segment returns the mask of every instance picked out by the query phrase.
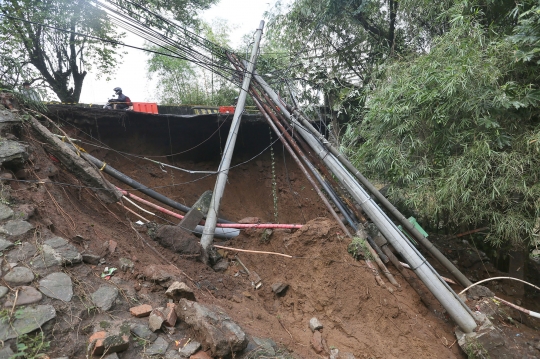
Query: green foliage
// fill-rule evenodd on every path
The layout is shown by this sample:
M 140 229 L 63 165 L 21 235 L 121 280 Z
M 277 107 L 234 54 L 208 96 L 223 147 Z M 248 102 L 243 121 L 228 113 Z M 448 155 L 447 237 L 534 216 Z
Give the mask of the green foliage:
M 390 195 L 430 221 L 433 227 L 446 226 L 467 226 L 473 228 L 487 224 L 492 228 L 487 241 L 496 246 L 510 244 L 520 246 L 529 245 L 538 228 L 536 221 L 540 214 L 540 164 L 538 155 L 540 135 L 539 117 L 540 92 L 535 84 L 535 69 L 515 62 L 513 45 L 504 34 L 492 31 L 495 26 L 485 26 L 485 16 L 477 12 L 469 16 L 470 10 L 461 3 L 450 12 L 453 26 L 450 30 L 434 42 L 430 52 L 424 55 L 413 55 L 387 65 L 380 73 L 374 91 L 369 95 L 365 109 L 358 114 L 363 120 L 349 124 L 342 147 L 368 176 L 391 184 Z
M 349 254 L 351 254 L 352 257 L 356 259 L 362 259 L 360 258 L 369 259 L 374 259 L 369 250 L 368 247 L 369 244 L 366 241 L 366 240 L 359 237 L 353 237 L 353 238 L 347 249 Z
M 28 359 L 32 359 L 45 358 L 47 357 L 45 353 L 50 345 L 50 341 L 46 341 L 44 335 L 41 330 L 38 334 L 34 335 L 23 334 L 18 337 L 16 346 L 17 348 L 17 352 L 9 358 L 12 359 L 21 358 Z
M 232 105 L 238 94 L 238 89 L 228 80 L 209 72 L 188 61 L 179 58 L 153 54 L 148 61 L 148 77 L 158 77 L 157 96 L 162 104 L 171 105 L 183 104 L 188 105 L 209 105 L 213 106 L 224 105 Z M 223 47 L 228 47 L 229 37 L 229 27 L 225 21 L 218 21 L 211 24 L 202 23 L 202 35 L 207 39 Z M 221 66 L 230 66 L 221 62 Z M 222 60 L 215 59 L 217 64 Z
M 514 13 L 518 14 L 519 22 L 517 26 L 515 27 L 513 36 L 509 37 L 511 41 L 519 47 L 515 54 L 518 60 L 526 62 L 535 62 L 537 65 L 540 64 L 540 2 L 530 0 L 525 2 L 522 4 L 518 4 Z M 527 5 L 533 5 L 527 9 Z M 524 10 L 521 14 L 518 12 Z

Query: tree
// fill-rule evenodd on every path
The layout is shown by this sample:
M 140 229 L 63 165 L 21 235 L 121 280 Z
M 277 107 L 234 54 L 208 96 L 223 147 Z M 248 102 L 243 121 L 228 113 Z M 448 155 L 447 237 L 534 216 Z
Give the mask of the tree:
M 463 2 L 453 7 L 449 13 L 452 25 L 448 32 L 436 39 L 427 54 L 414 54 L 387 64 L 374 84 L 375 89 L 369 94 L 365 109 L 356 122 L 350 124 L 342 148 L 347 151 L 358 167 L 372 178 L 391 185 L 390 194 L 394 200 L 402 202 L 437 228 L 441 225 L 452 228 L 490 226 L 488 240 L 491 245 L 524 247 L 532 243 L 538 229 L 537 222 L 540 215 L 540 162 L 538 157 L 540 134 L 540 91 L 537 85 L 537 68 L 515 61 L 515 46 L 507 35 L 512 32 L 516 23 L 502 14 L 490 16 L 501 21 L 486 21 L 488 12 L 476 2 Z
M 39 82 L 53 91 L 62 102 L 78 102 L 86 74 L 94 69 L 100 75 L 111 76 L 119 62 L 117 55 L 120 47 L 117 43 L 122 37 L 105 12 L 87 0 L 1 0 L 0 5 L 0 40 L 8 51 L 12 51 L 14 59 L 23 67 L 32 65 L 34 71 L 30 80 Z M 147 10 L 164 13 L 169 12 L 174 13 L 176 19 L 190 25 L 196 24 L 197 20 L 194 12 L 206 8 L 217 0 L 208 0 L 140 1 L 145 7 L 136 6 L 136 2 L 119 2 L 133 8 L 134 15 L 148 16 Z
M 229 78 L 223 78 L 186 60 L 175 57 L 171 51 L 172 57 L 153 53 L 148 61 L 148 70 L 149 76 L 158 77 L 157 96 L 161 103 L 171 105 L 183 104 L 194 105 L 206 105 L 213 106 L 233 104 L 234 98 L 238 95 L 238 91 Z M 207 40 L 226 48 L 229 42 L 229 27 L 225 21 L 220 20 L 211 24 L 201 23 L 201 33 Z M 213 59 L 222 66 L 231 66 L 219 59 Z

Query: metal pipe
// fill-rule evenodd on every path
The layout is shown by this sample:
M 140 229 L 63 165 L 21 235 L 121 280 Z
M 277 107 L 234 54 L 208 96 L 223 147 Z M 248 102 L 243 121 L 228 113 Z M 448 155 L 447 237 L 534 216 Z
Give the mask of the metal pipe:
M 215 230 L 220 203 L 223 195 L 228 176 L 229 169 L 233 154 L 242 113 L 243 112 L 249 86 L 257 57 L 264 24 L 262 20 L 256 32 L 255 39 L 249 63 L 246 68 L 246 72 L 243 81 L 242 86 L 225 147 L 225 151 L 222 160 L 218 169 L 218 174 L 205 224 L 204 230 L 201 239 L 201 243 L 203 250 L 203 259 L 207 261 L 207 249 L 213 241 L 213 234 Z
M 318 174 L 313 166 L 298 147 L 292 138 L 284 128 L 272 111 L 260 102 L 260 98 L 255 90 L 252 88 L 251 93 L 256 105 L 267 120 L 270 126 L 280 138 L 284 145 L 306 177 L 336 220 L 338 224 L 349 238 L 353 237 L 341 220 L 327 199 L 318 187 L 303 165 L 298 156 L 302 157 L 302 159 L 314 174 L 316 177 Z M 391 291 L 391 289 L 387 287 L 376 269 L 368 258 L 365 259 L 366 264 L 372 271 L 376 280 L 381 286 L 386 288 Z M 398 287 L 400 287 L 384 265 L 380 268 L 387 277 L 390 275 L 389 280 Z M 376 260 L 377 259 L 377 255 L 370 246 L 370 252 Z
M 349 192 L 362 207 L 365 212 L 394 247 L 412 267 L 419 277 L 448 312 L 453 319 L 465 333 L 471 333 L 476 327 L 476 323 L 467 307 L 447 285 L 418 251 L 408 241 L 402 233 L 358 183 L 351 173 L 346 170 L 338 159 L 342 154 L 335 156 L 329 148 L 321 145 L 315 136 L 306 129 L 292 116 L 279 97 L 259 75 L 255 74 L 255 80 L 262 86 L 264 90 L 279 107 L 282 112 L 295 127 L 310 146 L 337 177 Z
M 160 202 L 174 208 L 187 213 L 191 208 L 175 201 L 151 189 L 120 172 L 108 164 L 94 157 L 86 152 L 80 152 L 81 156 L 96 166 L 101 170 L 116 179 Z M 221 219 L 219 219 L 219 223 L 233 223 L 233 222 Z
M 473 283 L 450 261 L 420 232 L 416 228 L 408 219 L 379 192 L 377 188 L 370 183 L 340 152 L 336 149 L 311 125 L 306 117 L 297 110 L 291 109 L 289 106 L 287 109 L 292 111 L 301 121 L 303 126 L 307 128 L 324 146 L 332 154 L 353 174 L 398 221 L 407 230 L 452 274 L 462 285 L 467 286 Z

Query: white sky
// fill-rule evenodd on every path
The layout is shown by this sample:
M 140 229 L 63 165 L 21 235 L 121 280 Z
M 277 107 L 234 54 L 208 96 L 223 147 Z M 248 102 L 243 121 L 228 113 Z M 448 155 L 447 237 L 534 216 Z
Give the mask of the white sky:
M 134 102 L 157 102 L 155 95 L 155 81 L 147 79 L 147 71 L 146 62 L 148 58 L 147 54 L 140 50 L 125 48 L 126 53 L 123 57 L 123 63 L 116 72 L 115 78 L 107 82 L 104 78 L 98 80 L 92 72 L 86 75 L 80 99 L 81 103 L 103 104 L 114 95 L 113 88 L 118 86 L 122 88 L 124 93 Z M 265 12 L 275 5 L 276 0 L 221 0 L 218 4 L 209 9 L 202 14 L 201 18 L 208 22 L 218 18 L 227 20 L 232 29 L 230 36 L 232 47 L 240 45 L 242 38 L 245 34 L 250 34 L 256 30 Z M 124 41 L 127 44 L 142 47 L 145 41 L 136 35 L 128 34 Z

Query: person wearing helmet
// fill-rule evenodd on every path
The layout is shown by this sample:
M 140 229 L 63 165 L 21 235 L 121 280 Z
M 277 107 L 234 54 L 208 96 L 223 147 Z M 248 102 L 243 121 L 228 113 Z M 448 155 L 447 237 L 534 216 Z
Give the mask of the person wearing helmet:
M 117 98 L 109 101 L 110 103 L 114 104 L 114 109 L 131 110 L 133 105 L 129 97 L 125 95 L 122 93 L 122 89 L 119 87 L 115 87 L 113 90 L 117 96 Z

